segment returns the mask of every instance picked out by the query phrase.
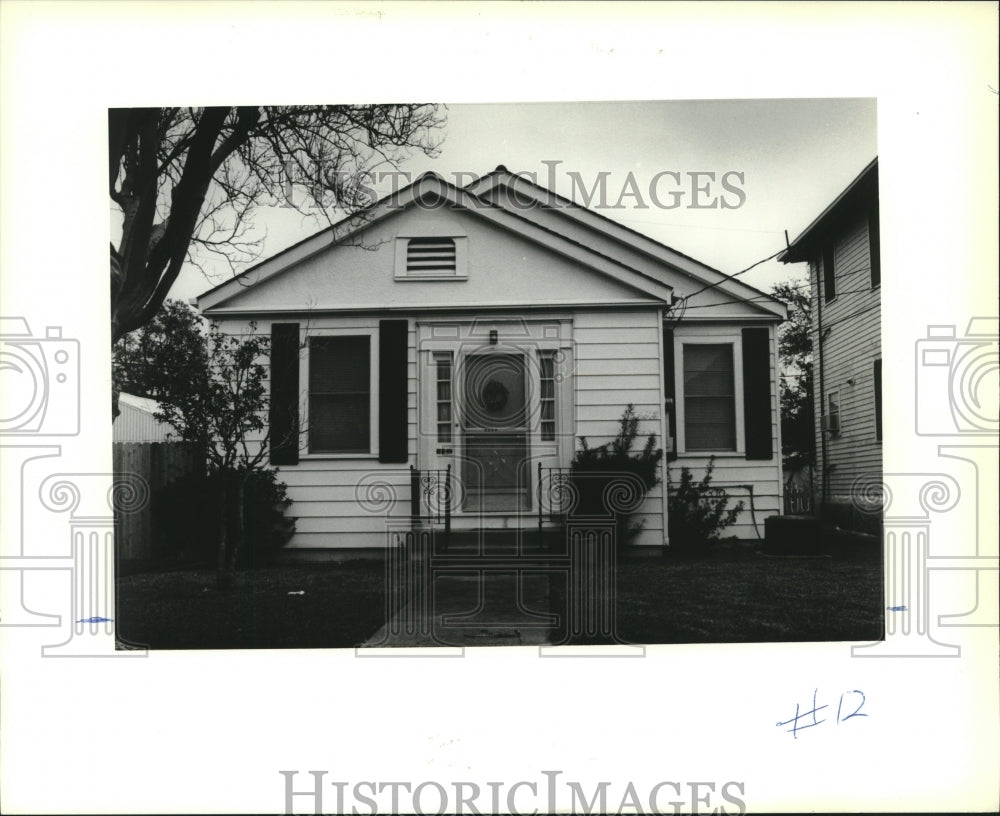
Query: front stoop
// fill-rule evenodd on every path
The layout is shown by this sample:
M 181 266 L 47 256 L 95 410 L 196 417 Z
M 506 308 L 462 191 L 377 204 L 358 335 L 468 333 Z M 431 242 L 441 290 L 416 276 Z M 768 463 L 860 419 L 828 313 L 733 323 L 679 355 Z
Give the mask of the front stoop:
M 481 574 L 459 573 L 435 576 L 429 597 L 417 597 L 396 613 L 390 621 L 361 646 L 367 647 L 513 646 L 549 644 L 555 621 L 549 611 L 550 595 L 549 577 L 545 575 L 524 575 L 519 582 L 516 572 L 490 571 Z
M 551 611 L 553 596 L 552 577 L 546 555 L 565 546 L 563 531 L 513 530 L 486 529 L 445 532 L 436 529 L 433 541 L 433 553 L 415 552 L 409 558 L 409 570 L 428 572 L 432 561 L 435 574 L 431 584 L 429 574 L 423 576 L 422 587 L 363 647 L 517 646 L 550 644 L 558 619 Z

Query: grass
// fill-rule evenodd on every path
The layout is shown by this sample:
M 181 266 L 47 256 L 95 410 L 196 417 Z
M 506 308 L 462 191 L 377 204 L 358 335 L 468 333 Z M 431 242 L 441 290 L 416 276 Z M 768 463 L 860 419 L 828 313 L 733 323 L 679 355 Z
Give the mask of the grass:
M 617 632 L 624 641 L 636 643 L 791 642 L 806 641 L 874 641 L 882 639 L 884 610 L 882 568 L 878 559 L 774 558 L 751 554 L 722 554 L 704 559 L 669 558 L 627 561 L 619 565 L 616 596 Z
M 331 564 L 267 567 L 239 573 L 233 590 L 215 590 L 215 572 L 190 570 L 140 574 L 117 580 L 116 629 L 120 641 L 156 649 L 295 648 L 352 648 L 376 632 L 385 621 L 384 561 L 375 559 Z
M 662 557 L 620 561 L 615 599 L 617 633 L 621 640 L 634 643 L 686 643 L 844 641 L 864 642 L 882 639 L 884 609 L 881 559 L 855 554 L 849 557 L 770 557 L 750 552 L 724 551 L 697 558 Z M 213 572 L 190 570 L 133 575 L 118 580 L 117 629 L 121 641 L 157 649 L 288 648 L 350 648 L 371 637 L 385 622 L 385 586 L 382 560 L 272 567 L 241 573 L 233 590 L 216 591 Z M 549 599 L 551 612 L 566 610 L 565 584 L 552 575 Z M 486 620 L 502 611 L 497 606 L 484 610 Z M 462 602 L 459 592 L 438 601 Z M 561 632 L 554 633 L 553 642 L 562 642 Z

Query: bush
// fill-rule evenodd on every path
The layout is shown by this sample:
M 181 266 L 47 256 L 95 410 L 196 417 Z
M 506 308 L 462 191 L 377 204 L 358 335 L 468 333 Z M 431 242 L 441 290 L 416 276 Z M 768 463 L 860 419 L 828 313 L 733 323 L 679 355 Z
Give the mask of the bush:
M 154 522 L 166 534 L 168 551 L 171 557 L 214 562 L 219 530 L 220 476 L 217 471 L 207 475 L 188 475 L 166 486 L 153 497 Z M 238 566 L 245 567 L 267 563 L 281 547 L 288 543 L 295 531 L 295 518 L 285 517 L 285 511 L 292 502 L 287 496 L 286 485 L 277 479 L 277 469 L 253 470 L 246 484 L 244 502 L 244 538 L 238 558 Z M 236 534 L 235 519 L 229 518 L 229 536 L 231 541 Z
M 689 467 L 682 467 L 680 483 L 676 488 L 670 486 L 668 502 L 668 530 L 671 553 L 685 553 L 703 551 L 713 543 L 722 540 L 720 533 L 735 522 L 745 506 L 742 500 L 728 510 L 729 497 L 724 490 L 712 487 L 711 483 L 714 466 L 714 456 L 709 461 L 704 477 L 696 483 Z
M 610 442 L 597 447 L 590 447 L 585 436 L 580 438 L 581 445 L 571 464 L 571 479 L 577 499 L 572 515 L 576 517 L 615 517 L 618 524 L 618 540 L 623 543 L 632 539 L 641 530 L 641 524 L 628 529 L 627 522 L 631 509 L 637 509 L 647 492 L 660 483 L 659 468 L 664 451 L 656 447 L 656 434 L 649 434 L 641 451 L 633 454 L 632 447 L 638 436 L 639 417 L 635 413 L 633 404 L 629 404 L 621 416 L 617 437 Z

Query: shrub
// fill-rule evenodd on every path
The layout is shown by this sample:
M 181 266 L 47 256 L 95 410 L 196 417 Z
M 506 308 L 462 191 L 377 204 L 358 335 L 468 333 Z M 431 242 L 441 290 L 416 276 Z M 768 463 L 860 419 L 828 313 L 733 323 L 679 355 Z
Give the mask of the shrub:
M 157 526 L 166 533 L 168 552 L 174 557 L 208 562 L 214 558 L 219 535 L 220 476 L 217 471 L 207 475 L 194 474 L 183 477 L 161 489 L 154 497 L 153 511 Z M 244 542 L 238 557 L 240 567 L 255 566 L 270 561 L 277 550 L 287 544 L 295 530 L 295 518 L 285 517 L 285 512 L 292 502 L 287 496 L 286 485 L 277 479 L 277 470 L 264 469 L 251 472 L 246 485 L 244 500 Z M 229 538 L 235 537 L 235 519 L 229 514 Z
M 668 529 L 671 551 L 675 553 L 687 553 L 706 549 L 713 542 L 721 540 L 721 531 L 734 524 L 745 505 L 742 500 L 729 510 L 729 497 L 724 490 L 715 488 L 711 485 L 714 460 L 712 456 L 701 480 L 696 483 L 689 467 L 682 467 L 680 482 L 676 487 L 670 486 L 668 502 Z
M 580 517 L 616 517 L 620 543 L 630 540 L 641 530 L 641 525 L 627 528 L 628 508 L 637 508 L 648 491 L 660 483 L 659 468 L 663 453 L 662 449 L 656 447 L 656 434 L 649 434 L 641 451 L 633 453 L 632 448 L 638 436 L 639 419 L 630 403 L 620 417 L 618 435 L 610 442 L 597 447 L 590 447 L 585 436 L 580 438 L 581 445 L 571 464 L 571 478 L 577 497 L 573 515 Z

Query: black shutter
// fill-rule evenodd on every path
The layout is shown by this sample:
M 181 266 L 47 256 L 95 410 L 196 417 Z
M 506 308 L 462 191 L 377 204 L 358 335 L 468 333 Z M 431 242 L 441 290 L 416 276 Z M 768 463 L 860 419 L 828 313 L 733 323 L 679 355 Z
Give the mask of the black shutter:
M 408 433 L 407 412 L 408 385 L 407 372 L 408 320 L 381 320 L 379 324 L 379 461 L 385 463 L 404 463 L 408 461 L 407 444 Z
M 674 461 L 677 457 L 677 439 L 676 418 L 677 410 L 676 401 L 674 351 L 674 333 L 672 329 L 663 328 L 663 344 L 664 388 L 669 433 L 673 441 L 673 449 L 667 453 L 667 461 Z
M 769 330 L 765 328 L 748 328 L 742 330 L 744 405 L 745 439 L 746 459 L 769 460 L 773 458 L 773 447 L 771 405 L 770 353 Z
M 299 462 L 299 323 L 274 323 L 271 329 L 270 402 L 269 418 L 270 426 L 270 464 L 275 465 L 293 465 Z
M 883 426 L 882 421 L 883 417 L 882 392 L 882 359 L 875 359 L 873 363 L 874 396 L 875 400 L 875 420 L 876 440 L 881 441 L 883 437 Z

